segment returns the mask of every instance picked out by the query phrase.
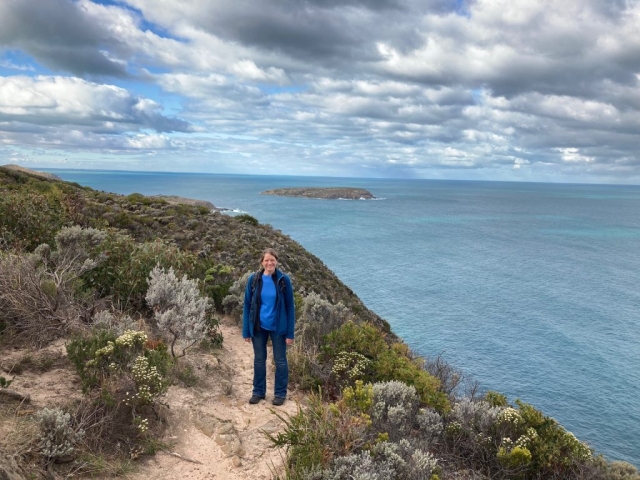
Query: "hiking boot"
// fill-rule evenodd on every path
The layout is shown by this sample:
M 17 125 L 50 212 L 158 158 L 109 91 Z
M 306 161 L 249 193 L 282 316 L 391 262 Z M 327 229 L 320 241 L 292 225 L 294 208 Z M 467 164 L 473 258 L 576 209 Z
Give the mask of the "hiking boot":
M 258 404 L 260 401 L 265 399 L 265 396 L 262 396 L 254 395 L 250 398 L 249 403 L 252 404 Z
M 284 404 L 286 399 L 285 397 L 274 397 L 273 402 L 272 400 L 273 405 L 278 406 L 280 406 Z

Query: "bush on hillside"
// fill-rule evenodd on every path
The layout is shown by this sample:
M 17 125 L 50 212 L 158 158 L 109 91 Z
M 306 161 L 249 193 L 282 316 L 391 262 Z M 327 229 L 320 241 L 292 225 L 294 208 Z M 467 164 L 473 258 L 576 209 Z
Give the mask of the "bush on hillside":
M 67 345 L 67 355 L 80 377 L 87 400 L 79 405 L 75 413 L 77 423 L 84 426 L 87 436 L 86 445 L 91 455 L 99 453 L 106 448 L 118 457 L 124 451 L 132 458 L 136 458 L 161 430 L 163 420 L 159 413 L 157 398 L 167 390 L 168 376 L 172 362 L 166 344 L 160 341 L 150 340 L 144 332 L 129 330 L 118 336 L 110 330 L 98 330 L 90 334 L 76 337 Z
M 101 244 L 105 237 L 103 232 L 91 228 L 70 227 L 61 229 L 54 239 L 56 249 L 52 251 L 48 244 L 41 244 L 32 254 L 0 253 L 0 319 L 8 326 L 28 339 L 41 344 L 80 326 L 79 320 L 85 318 L 90 298 L 79 295 L 80 282 L 79 277 L 95 268 L 102 261 L 99 256 L 92 255 L 91 250 Z
M 344 324 L 352 315 L 348 309 L 340 302 L 334 305 L 313 292 L 304 297 L 301 311 L 297 311 L 296 332 L 296 339 L 303 344 L 303 348 L 310 350 L 317 350 L 323 337 Z
M 148 304 L 154 311 L 154 317 L 160 331 L 170 336 L 170 348 L 172 356 L 176 358 L 175 346 L 179 341 L 183 346 L 181 356 L 185 355 L 188 348 L 204 339 L 207 326 L 207 320 L 210 308 L 209 299 L 200 294 L 198 282 L 190 279 L 185 274 L 181 279 L 176 276 L 172 267 L 167 271 L 157 266 L 150 273 L 148 290 L 145 297 Z
M 439 381 L 424 369 L 424 364 L 418 359 L 413 359 L 408 348 L 403 344 L 395 343 L 390 346 L 386 343 L 384 333 L 378 328 L 369 324 L 357 324 L 353 322 L 348 322 L 327 335 L 324 340 L 321 353 L 319 357 L 319 361 L 330 366 L 332 373 L 328 378 L 328 382 L 330 392 L 334 390 L 338 382 L 345 379 L 333 373 L 333 368 L 342 352 L 351 352 L 359 354 L 370 361 L 367 366 L 359 377 L 366 382 L 380 382 L 397 380 L 415 387 L 421 403 L 445 412 L 449 407 L 449 401 L 447 395 L 439 389 Z
M 94 254 L 103 256 L 105 260 L 96 268 L 82 276 L 87 288 L 95 290 L 102 297 L 110 297 L 115 305 L 121 310 L 146 311 L 145 297 L 148 287 L 147 281 L 152 270 L 157 265 L 166 269 L 171 268 L 180 275 L 186 274 L 192 278 L 202 278 L 208 262 L 198 259 L 197 255 L 182 250 L 159 239 L 151 242 L 138 243 L 130 236 L 112 232 L 108 234 L 104 242 L 95 250 Z
M 206 270 L 204 279 L 205 285 L 205 291 L 209 297 L 211 297 L 217 310 L 222 312 L 224 299 L 229 293 L 230 289 L 233 284 L 233 278 L 234 268 L 231 266 L 223 264 L 218 264 Z
M 243 313 L 245 290 L 249 278 L 253 272 L 247 272 L 239 279 L 234 282 L 229 289 L 229 293 L 223 300 L 223 308 L 225 313 L 235 319 L 241 325 Z
M 282 432 L 274 435 L 267 434 L 274 446 L 287 448 L 289 452 L 288 461 L 291 479 L 302 479 L 307 472 L 328 467 L 334 458 L 342 457 L 361 450 L 367 443 L 373 440 L 368 433 L 370 424 L 370 419 L 367 415 L 357 408 L 345 401 L 329 404 L 323 402 L 320 395 L 312 394 L 305 410 L 300 409 L 297 414 L 287 419 L 280 416 L 286 426 Z M 371 393 L 362 391 L 358 394 L 370 397 Z M 358 404 L 368 404 L 361 400 Z
M 39 453 L 44 456 L 47 461 L 53 461 L 67 457 L 73 454 L 77 445 L 84 436 L 84 431 L 81 429 L 72 425 L 70 414 L 65 412 L 58 408 L 44 408 L 36 413 L 36 417 L 40 431 L 40 435 L 38 439 L 38 445 Z
M 396 441 L 401 439 L 412 431 L 416 422 L 416 415 L 418 411 L 419 399 L 414 387 L 395 380 L 376 383 L 373 386 L 373 400 L 371 410 L 371 417 L 376 429 L 382 433 L 386 433 L 390 439 Z
M 289 451 L 289 479 L 328 480 L 353 478 L 392 479 L 430 479 L 438 470 L 438 460 L 410 435 L 418 399 L 414 388 L 396 382 L 368 385 L 358 381 L 354 387 L 345 388 L 341 399 L 335 403 L 323 404 L 315 394 L 308 408 L 300 411 L 286 422 L 284 433 L 270 436 L 274 445 L 287 447 Z M 389 436 L 394 435 L 397 428 L 401 428 L 408 438 L 399 438 L 395 441 L 389 441 Z
M 237 221 L 248 223 L 252 225 L 256 226 L 260 223 L 259 222 L 256 218 L 248 214 L 241 214 L 234 217 Z
M 42 243 L 53 244 L 55 234 L 64 226 L 69 224 L 71 220 L 64 209 L 60 192 L 54 190 L 45 194 L 35 194 L 28 196 L 19 191 L 0 191 L 0 236 L 4 248 L 10 248 L 23 251 L 31 251 Z

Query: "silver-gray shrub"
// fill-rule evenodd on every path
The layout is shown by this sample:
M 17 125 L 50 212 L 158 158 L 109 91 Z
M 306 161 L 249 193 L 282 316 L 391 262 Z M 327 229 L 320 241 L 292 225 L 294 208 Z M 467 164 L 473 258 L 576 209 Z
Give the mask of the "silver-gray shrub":
M 389 477 L 405 480 L 419 480 L 428 479 L 434 472 L 437 467 L 438 461 L 430 452 L 420 449 L 406 439 L 402 439 L 396 443 L 390 442 L 381 442 L 375 445 L 372 451 L 374 457 L 377 463 L 391 465 L 395 473 L 395 477 Z
M 235 281 L 229 289 L 229 294 L 224 298 L 222 303 L 225 313 L 236 319 L 239 322 L 241 322 L 243 313 L 245 291 L 248 280 L 250 276 L 253 272 L 247 272 L 239 279 Z
M 318 469 L 307 472 L 302 475 L 303 480 L 388 480 L 397 478 L 395 469 L 388 463 L 382 459 L 378 460 L 373 458 L 367 450 L 359 453 L 337 458 L 334 460 L 329 468 L 322 470 Z
M 92 228 L 83 228 L 79 226 L 62 228 L 55 238 L 56 250 L 52 253 L 51 258 L 59 265 L 73 265 L 75 269 L 75 274 L 79 275 L 96 267 L 102 259 L 91 257 L 92 251 L 106 239 L 107 235 L 105 231 L 99 230 Z
M 479 433 L 488 434 L 496 422 L 500 413 L 503 409 L 500 407 L 494 407 L 489 403 L 483 400 L 479 400 L 475 401 L 468 398 L 461 398 L 454 406 L 451 412 L 451 418 L 459 423 L 466 432 L 478 434 Z
M 440 414 L 431 408 L 421 408 L 416 415 L 416 421 L 422 438 L 429 444 L 437 441 L 442 434 L 444 428 L 443 419 Z
M 45 408 L 36 413 L 36 418 L 38 422 L 40 433 L 38 440 L 38 447 L 41 454 L 48 459 L 56 459 L 72 455 L 78 442 L 84 437 L 84 431 L 79 429 L 74 429 L 71 423 L 71 417 L 69 413 L 65 413 L 61 410 L 57 408 L 51 409 Z
M 196 280 L 189 279 L 186 275 L 179 279 L 171 267 L 168 272 L 163 268 L 156 266 L 150 273 L 148 290 L 145 297 L 148 304 L 154 311 L 154 317 L 160 330 L 171 335 L 171 353 L 175 357 L 174 347 L 177 341 L 184 344 L 182 355 L 186 354 L 186 349 L 204 338 L 207 314 L 210 307 L 210 300 L 201 294 Z
M 312 292 L 304 298 L 304 302 L 296 324 L 296 337 L 307 347 L 317 346 L 320 344 L 322 337 L 344 324 L 349 318 L 351 314 L 349 309 L 342 303 L 332 304 L 315 293 Z
M 371 409 L 371 417 L 375 429 L 389 434 L 389 438 L 393 439 L 400 438 L 410 431 L 414 426 L 419 400 L 415 388 L 399 381 L 391 380 L 393 381 L 375 383 L 373 386 L 373 401 Z
M 107 310 L 101 310 L 92 317 L 92 325 L 101 329 L 111 330 L 119 336 L 123 334 L 127 330 L 140 330 L 139 324 L 128 315 L 120 312 L 114 312 Z

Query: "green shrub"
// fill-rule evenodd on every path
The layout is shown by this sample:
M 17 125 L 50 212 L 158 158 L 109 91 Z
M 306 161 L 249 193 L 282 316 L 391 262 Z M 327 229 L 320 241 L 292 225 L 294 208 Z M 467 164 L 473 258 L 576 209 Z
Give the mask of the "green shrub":
M 141 203 L 145 200 L 145 196 L 139 193 L 135 192 L 126 196 L 127 201 L 131 203 Z
M 321 360 L 327 362 L 333 362 L 339 352 L 356 352 L 371 360 L 376 359 L 380 352 L 389 348 L 385 341 L 385 335 L 376 327 L 368 323 L 360 324 L 353 322 L 348 322 L 337 329 L 325 336 L 323 340 L 323 344 L 320 356 Z
M 139 311 L 145 311 L 146 307 L 144 298 L 148 288 L 147 280 L 151 271 L 158 265 L 165 268 L 172 268 L 179 274 L 185 274 L 197 278 L 203 274 L 206 263 L 201 260 L 193 253 L 184 251 L 159 239 L 151 242 L 138 243 L 129 236 L 118 233 L 110 233 L 101 246 L 96 250 L 96 254 L 102 255 L 105 259 L 98 267 L 87 273 L 82 277 L 87 287 L 93 289 L 102 297 L 111 296 L 113 301 L 119 308 L 124 310 L 131 309 Z
M 167 384 L 165 376 L 171 362 L 166 345 L 160 342 L 147 343 L 147 336 L 142 332 L 129 330 L 117 337 L 112 331 L 100 330 L 86 338 L 79 337 L 71 341 L 67 347 L 68 358 L 73 364 L 82 381 L 83 392 L 87 393 L 94 389 L 101 389 L 108 399 L 121 395 L 119 383 L 129 387 L 125 393 L 128 398 L 140 405 L 150 404 L 154 397 L 166 390 Z M 115 382 L 110 379 L 121 380 Z
M 507 407 L 508 405 L 507 397 L 504 395 L 494 391 L 488 391 L 485 395 L 484 399 L 493 407 Z
M 378 328 L 370 324 L 357 324 L 353 322 L 347 322 L 326 336 L 319 358 L 321 362 L 331 365 L 333 375 L 330 379 L 329 385 L 334 388 L 347 378 L 342 375 L 337 375 L 333 370 L 337 361 L 341 361 L 345 354 L 351 355 L 358 354 L 370 361 L 359 368 L 357 377 L 369 383 L 396 380 L 415 387 L 422 404 L 432 407 L 440 411 L 445 411 L 450 408 L 448 399 L 446 394 L 439 390 L 439 381 L 425 370 L 423 362 L 419 359 L 411 359 L 408 347 L 403 344 L 396 343 L 390 346 L 386 343 L 384 333 Z
M 384 381 L 396 380 L 414 386 L 422 404 L 432 407 L 439 411 L 447 411 L 450 407 L 448 398 L 445 393 L 439 390 L 439 381 L 425 370 L 422 362 L 418 360 L 410 359 L 407 345 L 397 343 L 381 352 L 372 367 L 375 372 L 374 380 L 379 382 Z
M 56 233 L 64 226 L 70 224 L 70 219 L 64 207 L 61 194 L 57 189 L 46 193 L 28 195 L 20 191 L 4 191 L 0 190 L 0 237 L 8 247 L 20 250 L 31 251 L 44 242 L 51 246 Z
M 518 469 L 526 466 L 531 462 L 532 458 L 531 452 L 525 447 L 514 446 L 513 448 L 500 447 L 497 456 L 500 462 L 505 466 L 511 469 Z
M 222 311 L 223 303 L 224 298 L 228 295 L 233 282 L 233 278 L 234 268 L 228 265 L 218 264 L 206 270 L 204 279 L 205 285 L 205 293 L 213 299 L 215 307 L 218 311 Z
M 580 464 L 591 459 L 592 455 L 588 446 L 577 440 L 575 436 L 566 430 L 552 418 L 543 414 L 532 406 L 518 400 L 519 413 L 524 423 L 524 428 L 535 430 L 535 435 L 528 435 L 529 440 L 527 444 L 532 456 L 530 469 L 538 475 L 556 475 L 563 472 L 568 476 Z
M 220 347 L 222 344 L 224 339 L 219 327 L 220 325 L 220 319 L 214 315 L 210 314 L 205 319 L 205 324 L 204 339 L 202 340 L 201 347 L 207 349 L 214 349 Z
M 283 431 L 275 435 L 267 434 L 273 445 L 277 447 L 285 447 L 289 450 L 288 464 L 291 479 L 303 478 L 304 473 L 319 467 L 324 468 L 335 458 L 344 456 L 359 450 L 372 440 L 367 434 L 371 423 L 368 415 L 361 413 L 359 405 L 363 402 L 362 397 L 356 400 L 344 401 L 328 404 L 323 402 L 320 395 L 312 394 L 305 410 L 300 409 L 297 414 L 287 419 L 279 416 L 285 426 Z M 361 391 L 357 395 L 361 397 L 368 394 Z M 356 406 L 355 410 L 349 406 Z
M 237 221 L 248 223 L 252 225 L 256 226 L 260 223 L 259 222 L 256 218 L 250 215 L 246 214 L 241 214 L 234 217 Z

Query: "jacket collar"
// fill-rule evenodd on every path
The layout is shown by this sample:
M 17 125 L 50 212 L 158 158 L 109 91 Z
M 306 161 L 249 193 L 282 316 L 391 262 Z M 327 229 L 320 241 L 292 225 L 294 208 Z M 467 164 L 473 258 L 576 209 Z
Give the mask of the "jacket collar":
M 277 280 L 281 279 L 284 275 L 280 269 L 276 268 L 274 273 L 276 274 L 276 280 Z M 259 271 L 259 274 L 261 278 L 264 273 L 264 269 L 262 267 Z

